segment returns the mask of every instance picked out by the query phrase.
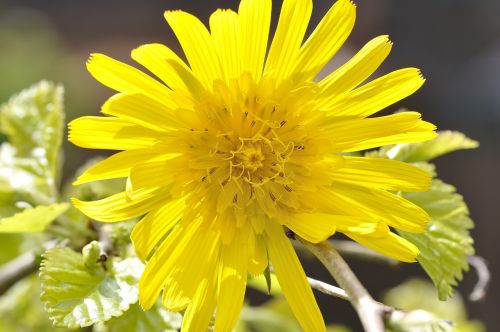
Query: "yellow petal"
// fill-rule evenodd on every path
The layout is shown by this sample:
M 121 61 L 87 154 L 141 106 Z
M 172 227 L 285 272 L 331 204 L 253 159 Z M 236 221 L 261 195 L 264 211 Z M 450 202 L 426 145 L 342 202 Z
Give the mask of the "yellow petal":
M 313 79 L 335 54 L 345 41 L 349 35 L 354 25 L 356 13 L 355 12 L 355 5 L 349 0 L 338 0 L 323 18 L 310 36 L 301 48 L 298 60 L 295 67 L 296 77 L 297 81 L 305 81 Z
M 239 37 L 240 33 L 239 28 L 238 14 L 231 10 L 225 10 L 219 9 L 210 16 L 209 24 L 211 32 L 224 75 L 226 82 L 239 78 L 241 74 L 241 68 L 240 45 L 241 43 Z
M 168 310 L 177 311 L 184 309 L 187 302 L 195 296 L 198 286 L 203 279 L 212 277 L 217 271 L 220 258 L 220 235 L 204 225 L 198 228 L 197 232 L 190 239 L 190 243 L 180 251 L 176 249 L 171 255 L 168 262 L 164 262 L 164 269 L 169 271 L 165 284 L 165 287 L 162 298 L 162 303 Z
M 307 281 L 306 276 L 298 258 L 289 240 L 285 235 L 281 226 L 277 223 L 273 222 L 268 222 L 266 230 L 266 242 L 268 249 L 270 259 L 284 295 L 291 309 L 304 331 L 317 332 L 326 331 L 324 322 L 311 289 Z
M 147 161 L 155 156 L 152 149 L 146 149 L 139 149 L 119 152 L 95 164 L 89 168 L 74 181 L 72 185 L 78 185 L 89 182 L 101 180 L 128 177 L 131 167 L 141 162 Z
M 168 23 L 174 32 L 179 41 L 191 67 L 195 75 L 207 89 L 211 90 L 213 85 L 214 80 L 222 78 L 222 73 L 216 51 L 214 42 L 210 34 L 203 23 L 196 17 L 188 13 L 181 11 L 165 11 L 165 17 Z
M 262 75 L 264 61 L 266 53 L 269 34 L 269 30 L 271 18 L 272 0 L 241 0 L 238 12 L 239 16 L 241 48 L 240 52 L 242 72 L 249 72 L 255 80 L 259 80 Z
M 242 307 L 245 293 L 247 276 L 248 234 L 248 229 L 240 229 L 238 233 L 230 244 L 222 247 L 221 260 L 222 258 L 219 279 L 219 290 L 217 309 L 217 314 L 215 322 L 215 331 L 231 331 L 236 324 Z
M 196 222 L 177 224 L 162 243 L 148 262 L 146 266 L 139 282 L 139 303 L 143 309 L 149 309 L 154 305 L 166 281 L 167 276 L 171 271 L 171 262 L 176 256 L 180 252 L 189 244 L 193 236 L 198 230 L 200 225 L 200 221 Z
M 383 35 L 375 38 L 369 42 L 353 57 L 343 65 L 325 78 L 318 84 L 321 90 L 317 107 L 323 108 L 324 102 L 336 96 L 349 91 L 357 86 L 367 79 L 370 75 L 374 73 L 388 55 L 391 49 L 392 45 L 387 36 Z
M 201 84 L 188 66 L 171 49 L 164 45 L 155 43 L 156 44 L 150 44 L 142 45 L 131 52 L 131 57 L 158 77 L 169 87 L 176 92 L 189 93 L 196 97 L 200 93 L 202 88 Z
M 142 93 L 169 107 L 175 107 L 175 105 L 170 97 L 171 91 L 164 85 L 137 69 L 133 67 L 102 54 L 91 54 L 87 64 L 87 68 L 94 78 L 103 84 L 119 92 L 132 92 Z
M 179 116 L 173 110 L 143 94 L 135 93 L 121 93 L 109 98 L 102 107 L 102 113 L 109 115 L 115 116 L 119 118 L 156 131 L 161 131 L 170 130 L 186 125 L 179 121 Z
M 249 236 L 248 249 L 248 272 L 253 275 L 257 275 L 261 274 L 265 270 L 268 265 L 268 257 L 267 250 L 263 236 L 261 235 L 254 234 L 254 232 L 250 232 Z
M 335 216 L 324 214 L 314 214 L 302 213 L 300 214 L 293 214 L 282 220 L 285 225 L 296 234 L 308 241 L 313 243 L 317 243 L 325 240 L 335 233 L 336 228 L 335 221 Z
M 372 237 L 368 235 L 363 236 L 346 233 L 350 238 L 382 254 L 400 261 L 407 262 L 415 262 L 420 250 L 415 245 L 401 237 L 389 231 L 385 237 Z
M 129 199 L 125 192 L 122 192 L 97 201 L 81 201 L 75 198 L 70 199 L 74 206 L 90 218 L 103 222 L 115 222 L 132 219 L 140 216 L 160 206 L 168 197 L 166 192 L 155 188 L 156 189 L 144 190 L 138 192 L 134 200 Z
M 151 130 L 124 120 L 112 117 L 102 117 L 86 116 L 75 119 L 68 124 L 69 131 L 68 138 L 75 145 L 86 148 L 120 150 L 128 150 L 144 148 L 153 146 L 164 134 L 160 132 Z
M 398 161 L 379 158 L 357 157 L 345 157 L 345 162 L 343 167 L 336 169 L 331 172 L 331 176 L 337 181 L 363 186 L 394 191 L 408 191 L 412 192 L 427 191 L 430 185 L 431 174 L 413 165 Z
M 321 193 L 321 199 L 317 199 L 318 208 L 325 212 L 357 216 L 381 221 L 389 225 L 398 229 L 414 233 L 420 233 L 424 232 L 429 218 L 428 214 L 420 207 L 397 195 L 381 190 L 365 188 L 337 182 L 334 182 L 331 189 Z
M 325 96 L 325 100 L 320 100 L 321 107 L 334 114 L 340 116 L 345 116 L 366 117 L 375 113 L 409 96 L 419 89 L 425 81 L 421 74 L 419 69 L 413 68 L 405 68 L 390 73 L 366 84 L 346 94 L 342 95 Z
M 178 199 L 167 203 L 157 209 L 150 212 L 135 225 L 131 234 L 131 238 L 137 255 L 141 260 L 145 261 L 154 248 L 163 237 L 179 220 L 185 208 L 185 203 L 184 199 Z
M 215 288 L 216 289 L 215 277 L 203 279 L 199 284 L 198 288 L 191 302 L 183 316 L 181 331 L 206 331 L 213 316 L 216 304 Z
M 126 188 L 127 195 L 132 198 L 141 193 L 145 189 L 164 187 L 175 181 L 175 175 L 168 167 L 169 160 L 160 160 L 158 161 L 154 161 L 139 164 L 131 168 L 129 177 Z
M 312 0 L 285 0 L 282 5 L 280 16 L 277 28 L 270 48 L 265 67 L 265 75 L 272 78 L 285 79 L 290 75 L 294 68 L 306 30 L 308 25 L 312 10 Z
M 402 143 L 418 142 L 433 139 L 436 135 L 435 131 L 435 126 L 430 123 L 421 120 L 421 115 L 416 112 L 403 112 L 386 116 L 373 118 L 341 120 L 343 118 L 332 117 L 329 121 L 334 122 L 325 129 L 324 135 L 332 140 L 332 146 L 335 151 L 342 151 L 347 152 L 358 151 L 386 145 Z

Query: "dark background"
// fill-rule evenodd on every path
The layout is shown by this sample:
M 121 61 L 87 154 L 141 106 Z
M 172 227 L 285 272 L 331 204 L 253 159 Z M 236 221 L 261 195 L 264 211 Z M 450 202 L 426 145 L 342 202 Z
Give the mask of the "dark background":
M 428 0 L 412 1 L 390 0 L 357 0 L 357 23 L 351 36 L 332 64 L 331 68 L 343 62 L 369 40 L 377 35 L 389 34 L 395 45 L 390 56 L 379 72 L 384 73 L 397 68 L 411 66 L 420 67 L 427 80 L 423 89 L 390 110 L 403 106 L 423 112 L 424 118 L 437 124 L 440 129 L 458 130 L 481 142 L 481 147 L 475 151 L 458 152 L 437 160 L 439 175 L 446 181 L 454 184 L 467 201 L 476 224 L 473 234 L 476 242 L 477 253 L 488 260 L 493 278 L 486 300 L 479 303 L 466 303 L 471 317 L 486 322 L 487 330 L 496 331 L 495 317 L 500 310 L 499 264 L 500 201 L 498 197 L 500 161 L 499 144 L 500 130 L 500 0 Z M 112 92 L 92 79 L 85 69 L 85 62 L 90 52 L 101 52 L 130 63 L 129 51 L 143 43 L 162 42 L 180 53 L 180 49 L 163 17 L 164 9 L 182 9 L 195 14 L 205 22 L 216 8 L 237 8 L 238 1 L 207 0 L 185 1 L 176 0 L 150 1 L 114 0 L 0 0 L 0 102 L 5 101 L 9 95 L 44 78 L 64 83 L 66 88 L 66 99 L 68 121 L 83 114 L 96 114 L 101 104 Z M 422 273 L 417 265 L 398 267 L 396 272 L 385 266 L 354 262 L 352 266 L 373 295 L 378 297 L 385 288 L 395 285 L 410 275 Z M 361 329 L 354 313 L 347 303 L 318 294 L 325 318 Z M 89 152 L 66 145 L 65 173 L 69 175 L 90 156 Z M 333 2 L 316 0 L 312 23 L 313 27 Z M 468 272 L 459 290 L 466 296 L 471 290 L 476 278 L 474 272 Z M 309 273 L 326 281 L 330 279 L 324 270 L 307 269 Z M 276 20 L 281 1 L 274 1 L 274 16 Z

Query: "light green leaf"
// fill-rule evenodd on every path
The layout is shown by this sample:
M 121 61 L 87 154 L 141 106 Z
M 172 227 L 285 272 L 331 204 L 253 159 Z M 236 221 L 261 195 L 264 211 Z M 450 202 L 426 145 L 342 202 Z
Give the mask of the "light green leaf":
M 446 302 L 440 301 L 436 298 L 436 290 L 430 282 L 417 279 L 412 279 L 390 290 L 384 295 L 383 300 L 388 305 L 405 310 L 407 313 L 394 315 L 391 325 L 393 331 L 446 331 L 469 332 L 483 332 L 484 328 L 480 322 L 476 321 L 468 321 L 466 308 L 461 296 L 457 294 Z M 453 321 L 453 325 L 448 324 Z
M 42 205 L 32 208 L 28 208 L 10 217 L 0 219 L 0 233 L 19 233 L 40 232 L 44 231 L 46 227 L 69 208 L 69 204 L 65 203 L 58 203 L 46 206 Z
M 54 203 L 57 198 L 57 185 L 59 172 L 62 135 L 64 118 L 63 109 L 63 87 L 44 81 L 14 96 L 6 103 L 0 107 L 0 131 L 6 135 L 9 142 L 4 142 L 0 147 L 0 191 L 4 195 L 12 194 L 17 201 L 26 201 L 33 205 Z
M 479 146 L 478 142 L 467 137 L 463 133 L 455 131 L 441 131 L 436 138 L 425 142 L 409 144 L 399 144 L 382 148 L 376 152 L 379 156 L 393 159 L 402 160 L 408 162 L 415 162 L 428 161 L 445 154 L 455 151 L 465 149 L 473 149 Z
M 138 304 L 131 305 L 129 310 L 125 312 L 122 316 L 113 318 L 105 323 L 100 325 L 96 328 L 94 328 L 95 332 L 148 332 L 152 331 L 163 332 L 175 332 L 181 329 L 182 315 L 179 313 L 168 312 L 159 302 L 154 307 L 146 311 L 142 310 Z
M 444 301 L 453 294 L 453 287 L 457 285 L 457 281 L 462 279 L 462 272 L 468 270 L 467 255 L 474 255 L 473 240 L 468 232 L 474 225 L 468 214 L 468 209 L 461 195 L 457 194 L 454 187 L 439 180 L 433 179 L 429 192 L 417 193 L 406 193 L 402 196 L 428 211 L 431 218 L 425 233 L 421 234 L 415 234 L 399 231 L 400 235 L 415 244 L 421 250 L 417 260 L 432 280 L 437 288 L 439 298 Z
M 103 322 L 120 315 L 128 309 L 130 305 L 137 302 L 138 298 L 137 284 L 143 269 L 142 263 L 137 258 L 127 258 L 122 260 L 116 257 L 109 257 L 108 261 L 104 263 L 98 260 L 94 262 L 89 258 L 100 248 L 98 243 L 94 242 L 88 245 L 92 248 L 84 248 L 85 256 L 68 248 L 55 248 L 47 251 L 43 256 L 40 272 L 40 276 L 42 287 L 41 299 L 44 303 L 50 318 L 55 326 L 73 328 L 88 326 L 98 322 Z
M 19 281 L 4 293 L 0 298 L 0 331 L 11 332 L 30 332 L 34 331 L 39 332 L 54 332 L 55 330 L 48 318 L 39 297 L 40 295 L 40 282 L 36 276 L 32 275 Z M 69 330 L 63 329 L 57 329 L 57 332 L 63 332 Z
M 420 255 L 416 258 L 437 287 L 439 299 L 445 300 L 453 294 L 453 288 L 462 277 L 462 272 L 468 270 L 467 256 L 474 254 L 473 241 L 468 231 L 474 226 L 473 222 L 469 217 L 469 212 L 462 196 L 457 193 L 454 187 L 435 178 L 436 175 L 433 164 L 427 163 L 428 160 L 447 153 L 461 149 L 469 149 L 477 147 L 478 143 L 457 132 L 445 131 L 439 133 L 438 137 L 427 142 L 410 144 L 400 144 L 383 148 L 377 151 L 368 153 L 367 155 L 399 160 L 413 163 L 417 166 L 430 172 L 434 177 L 429 191 L 416 193 L 404 193 L 403 197 L 411 201 L 426 210 L 431 217 L 426 232 L 422 234 L 414 234 L 401 231 L 398 232 L 401 236 L 415 244 L 420 250 Z
M 41 81 L 41 82 L 11 98 L 6 104 L 2 106 L 0 113 L 0 127 L 2 132 L 6 134 L 11 144 L 17 151 L 18 156 L 24 158 L 33 158 L 38 159 L 42 167 L 47 169 L 49 173 L 54 177 L 58 166 L 58 160 L 62 139 L 64 121 L 63 104 L 63 87 L 47 81 Z
M 423 310 L 416 310 L 409 312 L 398 312 L 392 315 L 391 319 L 388 323 L 391 331 L 396 332 L 419 332 L 423 331 L 434 332 L 454 332 L 455 330 L 451 322 L 446 321 L 437 317 L 431 313 Z

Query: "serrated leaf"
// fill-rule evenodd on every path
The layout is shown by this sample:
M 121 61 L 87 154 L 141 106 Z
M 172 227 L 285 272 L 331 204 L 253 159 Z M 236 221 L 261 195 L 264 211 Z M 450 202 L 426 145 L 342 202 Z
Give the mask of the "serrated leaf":
M 434 166 L 426 161 L 446 153 L 462 149 L 469 149 L 477 147 L 478 143 L 468 138 L 460 132 L 445 131 L 439 133 L 437 138 L 423 143 L 401 144 L 383 148 L 377 151 L 368 153 L 372 156 L 394 159 L 409 162 L 432 173 L 433 177 L 430 190 L 426 192 L 412 193 L 404 193 L 403 197 L 411 201 L 426 210 L 430 217 L 426 232 L 422 234 L 416 234 L 398 231 L 401 236 L 415 244 L 421 250 L 417 260 L 434 283 L 438 290 L 438 296 L 441 300 L 445 300 L 453 294 L 453 288 L 462 277 L 462 272 L 468 270 L 467 256 L 474 254 L 473 241 L 468 231 L 475 225 L 469 217 L 469 212 L 462 196 L 457 193 L 454 187 L 435 178 Z
M 54 248 L 46 252 L 41 265 L 40 276 L 42 287 L 41 299 L 44 303 L 50 318 L 55 326 L 73 328 L 88 326 L 98 322 L 103 322 L 120 315 L 128 309 L 130 305 L 137 302 L 138 298 L 137 284 L 143 269 L 142 263 L 137 258 L 128 258 L 121 260 L 115 257 L 110 257 L 104 266 L 102 262 L 97 262 L 89 267 L 89 261 L 85 259 L 83 255 L 68 248 Z
M 441 131 L 436 138 L 424 142 L 409 144 L 400 144 L 384 147 L 380 149 L 375 153 L 382 157 L 410 162 L 415 162 L 428 161 L 445 154 L 455 151 L 465 149 L 473 149 L 479 146 L 478 142 L 467 137 L 463 133 L 455 131 Z
M 33 208 L 28 208 L 10 217 L 0 219 L 0 233 L 27 233 L 40 232 L 44 231 L 46 227 L 69 208 L 69 204 L 65 203 L 58 203 L 45 206 L 43 204 Z
M 473 240 L 470 236 L 469 231 L 474 225 L 468 214 L 468 209 L 461 195 L 457 194 L 454 187 L 439 180 L 433 179 L 429 192 L 417 193 L 406 193 L 402 196 L 428 211 L 431 218 L 425 233 L 415 234 L 399 231 L 400 235 L 415 244 L 421 250 L 417 260 L 432 280 L 438 290 L 438 295 L 441 300 L 445 300 L 453 294 L 453 288 L 462 277 L 463 271 L 468 271 L 467 255 L 474 255 Z
M 63 88 L 50 82 L 43 81 L 14 96 L 6 103 L 0 107 L 0 129 L 7 137 L 9 142 L 4 142 L 0 148 L 0 191 L 5 194 L 10 194 L 15 196 L 16 201 L 26 201 L 33 205 L 55 203 L 57 196 L 57 186 L 60 163 L 59 159 L 64 118 L 63 109 Z
M 181 329 L 182 315 L 179 313 L 168 312 L 159 302 L 154 307 L 146 311 L 142 310 L 138 304 L 131 305 L 129 310 L 119 317 L 112 318 L 112 319 L 96 328 L 95 327 L 95 332 L 147 332 L 151 331 L 166 332 L 175 332 Z

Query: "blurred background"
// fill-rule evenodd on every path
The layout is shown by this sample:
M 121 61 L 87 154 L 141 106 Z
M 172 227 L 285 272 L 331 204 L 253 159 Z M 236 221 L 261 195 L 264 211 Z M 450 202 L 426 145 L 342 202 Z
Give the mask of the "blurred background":
M 500 214 L 498 192 L 500 185 L 500 50 L 500 0 L 431 0 L 411 1 L 389 0 L 356 0 L 358 20 L 352 34 L 328 69 L 333 69 L 348 58 L 370 39 L 381 34 L 388 34 L 394 43 L 393 51 L 378 74 L 402 67 L 420 67 L 427 80 L 423 88 L 413 96 L 392 107 L 391 112 L 402 106 L 423 113 L 424 118 L 437 124 L 438 128 L 458 130 L 479 141 L 482 145 L 478 150 L 455 153 L 437 160 L 438 172 L 443 180 L 455 185 L 469 205 L 476 227 L 473 231 L 477 253 L 487 259 L 493 278 L 487 298 L 479 303 L 466 302 L 471 318 L 483 321 L 488 330 L 495 330 L 500 304 L 499 268 L 500 246 Z M 0 103 L 6 101 L 10 95 L 42 79 L 48 79 L 65 84 L 67 121 L 82 115 L 95 115 L 104 101 L 113 92 L 92 79 L 85 69 L 85 62 L 91 52 L 101 52 L 131 64 L 129 52 L 138 45 L 154 42 L 165 43 L 181 54 L 180 47 L 163 18 L 163 11 L 167 9 L 182 9 L 195 14 L 205 22 L 216 8 L 237 8 L 237 0 L 155 0 L 143 1 L 121 0 L 0 0 Z M 384 290 L 397 284 L 411 275 L 424 275 L 416 264 L 392 268 L 375 264 L 352 261 L 352 267 L 372 294 L 378 298 Z M 326 318 L 361 329 L 357 317 L 348 303 L 319 294 L 318 298 Z M 89 156 L 91 152 L 65 144 L 65 174 L 72 174 Z M 311 27 L 315 25 L 334 1 L 316 0 Z M 468 272 L 459 289 L 466 299 L 476 280 L 475 272 Z M 330 282 L 326 271 L 315 266 L 306 269 L 309 275 Z M 0 260 L 4 261 L 10 253 L 0 253 Z M 279 8 L 281 1 L 274 1 L 274 9 Z M 279 11 L 274 10 L 274 26 Z M 253 301 L 262 301 L 260 297 L 254 296 Z

